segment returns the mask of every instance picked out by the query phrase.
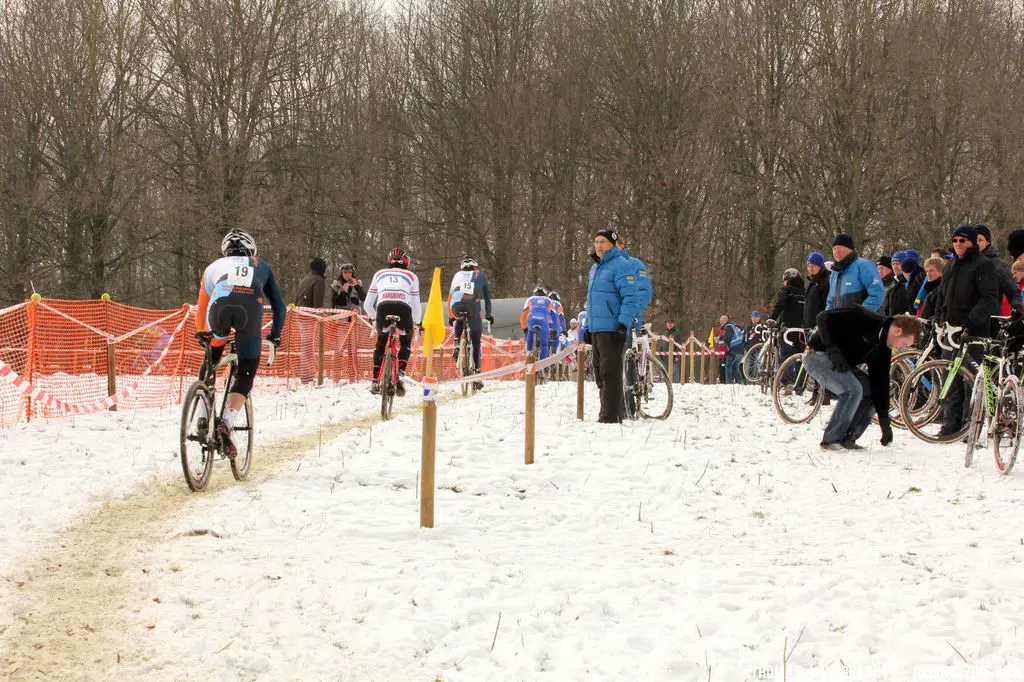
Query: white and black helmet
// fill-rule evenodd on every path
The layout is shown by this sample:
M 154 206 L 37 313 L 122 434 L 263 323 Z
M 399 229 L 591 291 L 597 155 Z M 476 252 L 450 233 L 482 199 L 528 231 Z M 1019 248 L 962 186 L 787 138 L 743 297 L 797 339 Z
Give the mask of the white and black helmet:
M 783 276 L 783 281 L 786 282 L 799 279 L 802 277 L 799 271 L 793 268 L 789 268 L 784 271 Z
M 234 228 L 228 232 L 222 240 L 221 251 L 223 256 L 236 255 L 245 255 L 253 257 L 257 254 L 257 247 L 254 238 L 247 232 L 238 228 Z
M 461 266 L 460 266 L 462 270 L 471 270 L 478 269 L 479 266 L 477 260 L 469 256 L 465 256 L 461 262 Z

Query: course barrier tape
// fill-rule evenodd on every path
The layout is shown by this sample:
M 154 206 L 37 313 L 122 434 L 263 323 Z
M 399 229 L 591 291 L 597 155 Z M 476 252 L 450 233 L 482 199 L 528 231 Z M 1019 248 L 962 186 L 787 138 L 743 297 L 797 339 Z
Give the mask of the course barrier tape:
M 142 379 L 150 375 L 157 365 L 163 362 L 173 345 L 169 342 L 153 363 L 140 375 L 138 380 L 132 386 L 123 389 L 105 399 L 85 404 L 73 404 L 59 399 L 34 385 L 18 374 L 8 365 L 0 359 L 0 377 L 16 388 L 18 392 L 29 397 L 41 407 L 49 408 L 69 414 L 83 415 L 104 411 L 119 403 L 119 401 L 130 398 L 142 383 Z M 181 332 L 188 318 L 186 314 L 171 336 L 171 341 Z

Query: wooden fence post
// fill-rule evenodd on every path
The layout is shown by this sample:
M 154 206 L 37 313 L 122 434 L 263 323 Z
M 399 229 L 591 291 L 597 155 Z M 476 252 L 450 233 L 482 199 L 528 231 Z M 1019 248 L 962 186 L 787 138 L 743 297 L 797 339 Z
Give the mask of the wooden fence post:
M 325 340 L 324 337 L 325 335 L 324 322 L 322 318 L 318 318 L 317 321 L 318 345 L 318 386 L 322 386 L 324 381 Z
M 32 385 L 34 378 L 36 348 L 37 346 L 38 304 L 42 297 L 39 293 L 33 293 L 27 307 L 28 337 L 28 356 L 26 360 L 26 373 L 27 381 Z M 32 401 L 30 396 L 26 396 L 26 421 L 30 423 L 32 410 Z
M 435 459 L 436 453 L 436 432 L 437 408 L 435 395 L 433 400 L 425 400 L 423 404 L 423 417 L 420 486 L 420 528 L 434 528 Z M 437 376 L 436 366 L 433 362 L 433 351 L 427 354 L 425 377 L 425 383 L 429 379 Z M 431 346 L 430 332 L 427 330 L 427 348 Z
M 696 382 L 695 364 L 695 346 L 696 340 L 691 331 L 690 337 L 687 343 L 689 351 L 689 382 Z M 703 364 L 702 366 L 702 372 L 703 370 Z
M 673 340 L 667 336 L 668 360 L 668 366 L 667 368 L 669 380 L 669 384 L 674 383 L 674 361 L 673 363 L 675 351 Z
M 585 351 L 582 345 L 577 349 L 577 361 L 576 365 L 577 373 L 576 379 L 577 387 L 577 419 L 582 421 L 584 418 L 584 399 L 585 377 Z
M 106 350 L 106 356 L 108 387 L 108 398 L 113 396 L 117 393 L 116 370 L 116 363 L 114 343 L 112 339 L 107 339 Z M 113 334 L 110 324 L 110 315 L 109 311 L 110 301 L 110 297 L 108 293 L 104 293 L 100 296 L 104 309 L 105 331 L 109 334 Z M 109 411 L 117 411 L 117 405 L 115 404 L 110 406 Z
M 525 380 L 525 464 L 529 465 L 534 463 L 535 429 L 535 396 L 536 378 L 535 359 L 531 352 L 527 357 L 527 361 Z

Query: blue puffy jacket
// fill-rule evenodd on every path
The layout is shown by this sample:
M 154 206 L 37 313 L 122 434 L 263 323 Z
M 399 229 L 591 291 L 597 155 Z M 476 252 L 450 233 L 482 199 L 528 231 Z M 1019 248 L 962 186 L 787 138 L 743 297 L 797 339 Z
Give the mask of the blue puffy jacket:
M 620 325 L 629 329 L 642 317 L 644 310 L 644 294 L 638 282 L 637 267 L 635 259 L 628 258 L 616 247 L 605 253 L 601 261 L 591 268 L 587 299 L 587 326 L 592 333 L 615 332 Z
M 638 289 L 641 295 L 643 309 L 645 310 L 650 303 L 653 297 L 653 288 L 647 267 L 640 259 L 631 256 L 626 248 L 622 248 L 621 250 L 624 257 L 630 262 L 633 267 Z M 643 318 L 641 313 L 640 319 Z
M 874 312 L 879 312 L 883 303 L 885 291 L 876 266 L 866 259 L 857 257 L 856 253 L 851 253 L 843 263 L 836 263 L 830 278 L 829 298 L 827 304 L 827 310 L 855 307 L 859 305 Z M 842 269 L 836 271 L 837 266 Z

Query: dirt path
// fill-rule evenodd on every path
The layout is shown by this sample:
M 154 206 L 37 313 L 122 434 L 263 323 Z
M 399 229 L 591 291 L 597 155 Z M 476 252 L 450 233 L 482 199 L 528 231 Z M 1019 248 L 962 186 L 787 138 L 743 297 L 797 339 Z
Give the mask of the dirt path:
M 129 605 L 143 561 L 139 560 L 147 547 L 168 538 L 168 527 L 176 518 L 189 514 L 189 506 L 197 500 L 236 485 L 225 462 L 216 467 L 207 490 L 198 495 L 190 493 L 182 480 L 147 482 L 122 499 L 113 500 L 79 520 L 50 547 L 0 584 L 0 605 L 12 605 L 13 624 L 0 631 L 0 674 L 11 680 L 116 680 L 118 663 L 137 656 L 122 643 L 121 634 L 126 630 Z M 351 430 L 372 427 L 380 421 L 379 414 L 368 417 L 322 424 L 321 430 L 261 447 L 257 444 L 252 473 L 244 485 L 254 487 L 294 468 L 294 463 L 316 447 L 321 438 L 325 443 Z M 397 412 L 395 416 L 418 413 L 419 403 Z

